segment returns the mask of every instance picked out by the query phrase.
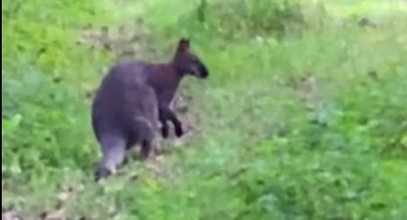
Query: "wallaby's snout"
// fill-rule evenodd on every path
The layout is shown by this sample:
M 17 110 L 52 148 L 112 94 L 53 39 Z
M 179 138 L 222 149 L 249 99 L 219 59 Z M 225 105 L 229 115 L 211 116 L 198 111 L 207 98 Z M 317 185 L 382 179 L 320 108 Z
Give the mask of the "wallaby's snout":
M 192 51 L 190 48 L 190 41 L 184 38 L 181 38 L 178 44 L 178 46 L 173 62 L 178 72 L 183 75 L 191 75 L 204 79 L 208 77 L 209 76 L 209 72 L 207 67 L 206 66 L 198 56 L 194 53 Z
M 199 78 L 203 78 L 204 79 L 208 77 L 209 75 L 209 73 L 207 68 L 202 62 L 199 67 L 198 65 L 197 75 Z
M 194 55 L 190 55 L 193 56 L 193 57 L 189 67 L 188 73 L 191 75 L 195 76 L 198 78 L 204 79 L 208 77 L 209 75 L 208 69 L 205 65 L 199 58 Z

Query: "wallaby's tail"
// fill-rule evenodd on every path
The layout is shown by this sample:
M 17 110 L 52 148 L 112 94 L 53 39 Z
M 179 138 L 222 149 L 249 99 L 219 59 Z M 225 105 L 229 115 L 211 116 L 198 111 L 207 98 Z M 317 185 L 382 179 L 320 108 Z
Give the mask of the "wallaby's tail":
M 95 180 L 98 180 L 111 174 L 115 173 L 117 168 L 122 164 L 125 156 L 125 139 L 122 135 L 115 133 L 110 134 L 102 135 L 101 139 L 101 143 L 103 158 L 100 165 L 95 172 Z

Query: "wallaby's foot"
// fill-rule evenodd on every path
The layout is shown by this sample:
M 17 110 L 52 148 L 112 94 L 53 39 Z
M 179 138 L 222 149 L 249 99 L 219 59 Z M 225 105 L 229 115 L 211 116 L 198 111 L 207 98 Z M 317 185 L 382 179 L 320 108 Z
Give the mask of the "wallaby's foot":
M 152 140 L 143 140 L 141 144 L 141 160 L 144 160 L 142 161 L 149 159 L 149 157 L 153 157 L 155 152 L 155 148 L 152 143 Z
M 141 161 L 145 161 L 148 160 L 149 156 L 149 155 L 142 152 L 140 155 L 140 159 Z
M 184 133 L 184 132 L 181 126 L 176 126 L 175 129 L 175 133 L 178 138 L 182 136 Z
M 121 163 L 121 167 L 126 165 L 129 164 L 130 160 L 130 158 L 129 157 L 125 157 L 123 160 L 122 165 Z
M 152 148 L 152 150 L 147 153 L 148 152 L 144 152 L 142 151 L 140 155 L 140 159 L 143 161 L 148 161 L 146 160 L 154 159 L 156 156 L 157 155 L 156 150 L 153 150 Z
M 164 154 L 163 150 L 162 150 L 157 147 L 155 149 L 154 147 L 153 153 L 154 151 L 153 156 L 155 157 L 159 156 L 163 154 Z
M 98 181 L 111 175 L 112 173 L 113 175 L 113 172 L 107 168 L 103 166 L 102 166 L 98 168 L 97 168 L 94 174 L 94 178 L 97 183 Z
M 163 126 L 161 129 L 161 133 L 163 138 L 168 138 L 169 134 L 168 127 L 167 126 Z

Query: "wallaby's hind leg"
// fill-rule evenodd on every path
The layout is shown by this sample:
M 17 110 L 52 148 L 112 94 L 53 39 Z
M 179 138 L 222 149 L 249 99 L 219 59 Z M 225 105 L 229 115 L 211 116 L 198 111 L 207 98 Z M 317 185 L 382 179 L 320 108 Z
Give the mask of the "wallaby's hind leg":
M 103 157 L 102 161 L 100 165 L 97 169 L 95 173 L 95 179 L 96 181 L 100 179 L 108 176 L 116 172 L 116 169 L 123 163 L 125 155 L 126 145 L 124 138 L 120 136 L 112 135 L 110 135 L 102 138 L 101 142 Z
M 152 127 L 149 127 L 149 128 L 145 130 L 145 134 L 142 139 L 140 145 L 141 143 L 141 148 L 140 155 L 142 160 L 145 160 L 149 158 L 150 157 L 154 157 L 156 153 L 156 139 L 155 137 L 157 130 Z
M 144 140 L 143 142 L 142 140 L 141 147 L 141 159 L 145 160 L 149 158 L 150 154 L 152 156 L 151 154 L 154 150 L 154 148 L 151 140 Z
M 157 130 L 156 127 L 152 126 L 146 131 L 144 138 L 141 141 L 141 159 L 145 160 L 149 158 L 150 157 L 154 157 L 156 153 L 157 142 L 156 135 Z

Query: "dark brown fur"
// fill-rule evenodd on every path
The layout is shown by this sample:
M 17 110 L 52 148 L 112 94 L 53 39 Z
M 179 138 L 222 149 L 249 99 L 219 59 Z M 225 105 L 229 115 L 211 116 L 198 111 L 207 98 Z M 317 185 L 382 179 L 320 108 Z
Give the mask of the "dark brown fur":
M 170 108 L 170 104 L 183 77 L 187 75 L 193 75 L 199 78 L 207 78 L 209 74 L 207 68 L 203 63 L 190 49 L 189 40 L 181 39 L 178 44 L 176 51 L 172 59 L 166 63 L 153 63 L 138 61 L 132 61 L 118 64 L 128 71 L 135 68 L 140 68 L 144 70 L 138 72 L 154 90 L 157 95 L 159 111 L 159 117 L 162 127 L 161 133 L 164 138 L 168 137 L 168 128 L 167 121 L 173 122 L 176 136 L 179 137 L 183 135 L 182 124 L 175 114 Z

